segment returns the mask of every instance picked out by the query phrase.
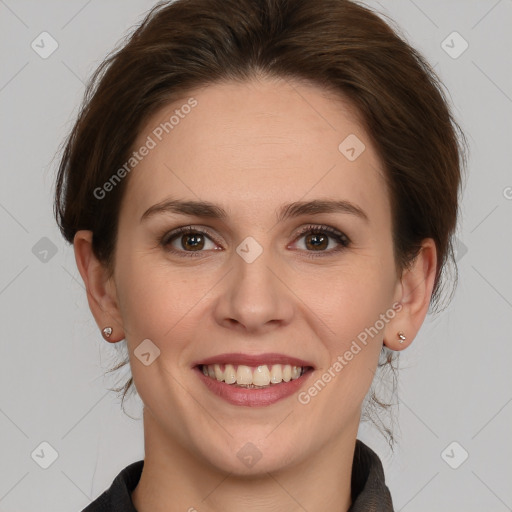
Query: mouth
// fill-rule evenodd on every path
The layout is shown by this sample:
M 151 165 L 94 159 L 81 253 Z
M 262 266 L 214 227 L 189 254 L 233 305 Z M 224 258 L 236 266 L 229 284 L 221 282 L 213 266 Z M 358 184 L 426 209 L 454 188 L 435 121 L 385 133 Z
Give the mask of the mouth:
M 288 382 L 298 379 L 313 368 L 310 366 L 300 366 L 288 364 L 271 364 L 273 365 L 262 364 L 255 366 L 232 364 L 211 364 L 207 365 L 203 364 L 197 365 L 197 368 L 207 377 L 231 386 L 249 389 L 262 389 Z
M 308 377 L 314 370 L 314 366 L 307 361 L 279 354 L 265 354 L 258 356 L 239 354 L 224 354 L 194 363 L 193 368 L 208 390 L 234 405 L 257 406 L 264 406 L 272 404 L 298 391 L 304 384 Z

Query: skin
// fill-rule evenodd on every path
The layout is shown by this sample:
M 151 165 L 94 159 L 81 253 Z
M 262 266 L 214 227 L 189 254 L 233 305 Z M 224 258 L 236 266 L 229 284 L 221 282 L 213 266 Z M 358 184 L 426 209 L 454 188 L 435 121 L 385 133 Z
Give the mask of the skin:
M 397 273 L 393 253 L 390 204 L 379 157 L 350 104 L 312 84 L 260 77 L 243 83 L 228 82 L 190 91 L 189 96 L 158 111 L 140 132 L 135 148 L 140 147 L 155 127 L 193 96 L 199 103 L 132 171 L 121 207 L 113 277 L 91 252 L 91 231 L 77 231 L 74 242 L 77 265 L 87 288 L 90 307 L 100 329 L 108 325 L 115 328 L 110 341 L 127 340 L 134 383 L 144 404 L 145 462 L 141 479 L 131 498 L 139 512 L 203 511 L 266 510 L 347 510 L 351 503 L 350 490 L 351 468 L 362 403 L 372 381 L 383 343 L 392 350 L 403 350 L 413 341 L 427 313 L 436 267 L 435 243 L 427 238 L 411 269 Z M 307 405 L 299 403 L 295 394 L 267 407 L 233 406 L 210 392 L 191 368 L 192 362 L 229 351 L 256 354 L 278 352 L 311 361 L 316 368 L 307 385 L 317 380 L 350 345 L 360 332 L 374 324 L 397 301 L 402 309 Z M 276 223 L 275 211 L 285 203 L 315 199 L 344 199 L 358 205 L 368 215 L 368 222 L 350 213 L 309 214 Z M 165 213 L 140 221 L 142 214 L 150 207 L 168 198 L 212 201 L 228 211 L 228 218 L 221 220 Z M 176 238 L 171 246 L 181 254 L 172 254 L 159 243 L 164 235 L 179 226 L 208 227 L 216 239 L 206 238 L 199 257 L 187 257 L 180 241 L 190 242 L 186 235 Z M 339 244 L 333 237 L 318 250 L 308 242 L 312 236 L 297 234 L 307 224 L 332 226 L 348 236 L 352 244 L 334 253 Z M 337 148 L 349 134 L 355 134 L 367 147 L 355 161 L 349 161 Z M 248 235 L 254 238 L 264 251 L 254 262 L 248 264 L 235 250 Z M 150 339 L 161 352 L 151 365 L 144 366 L 133 353 L 143 339 Z M 250 468 L 243 464 L 236 453 L 249 441 L 260 451 L 261 459 Z M 405 332 L 407 340 L 399 345 L 397 331 Z

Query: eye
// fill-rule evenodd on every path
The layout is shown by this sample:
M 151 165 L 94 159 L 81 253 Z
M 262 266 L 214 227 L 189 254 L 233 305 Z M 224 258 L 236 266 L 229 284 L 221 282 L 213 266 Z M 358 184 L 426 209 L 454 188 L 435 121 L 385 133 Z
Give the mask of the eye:
M 164 236 L 160 244 L 167 250 L 174 253 L 180 253 L 180 255 L 191 256 L 195 256 L 195 253 L 199 253 L 203 252 L 203 249 L 212 250 L 216 250 L 217 245 L 212 240 L 213 236 L 205 228 L 197 229 L 192 226 L 184 226 L 172 231 Z M 208 247 L 208 242 L 214 246 Z
M 317 254 L 307 254 L 311 257 L 323 256 L 327 254 L 331 254 L 343 250 L 349 246 L 351 242 L 349 238 L 342 232 L 329 226 L 308 225 L 301 229 L 296 240 L 304 239 L 303 249 L 309 253 L 319 253 Z M 330 239 L 334 239 L 337 245 L 330 250 L 326 250 L 330 245 Z

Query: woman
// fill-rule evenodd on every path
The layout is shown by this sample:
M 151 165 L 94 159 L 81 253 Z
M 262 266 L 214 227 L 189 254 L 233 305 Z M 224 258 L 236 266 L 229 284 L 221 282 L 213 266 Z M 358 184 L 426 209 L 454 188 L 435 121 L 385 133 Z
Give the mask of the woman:
M 356 438 L 364 401 L 381 358 L 390 365 L 393 355 L 411 345 L 431 305 L 438 301 L 443 267 L 452 256 L 451 240 L 456 224 L 463 155 L 458 131 L 437 78 L 427 63 L 376 14 L 348 0 L 180 0 L 156 6 L 125 45 L 107 59 L 94 74 L 83 108 L 65 146 L 57 181 L 56 216 L 64 237 L 74 244 L 77 265 L 85 284 L 90 308 L 107 342 L 127 341 L 132 375 L 124 390 L 135 386 L 144 404 L 145 459 L 129 465 L 85 511 L 202 511 L 259 510 L 389 511 L 394 509 L 378 455 Z

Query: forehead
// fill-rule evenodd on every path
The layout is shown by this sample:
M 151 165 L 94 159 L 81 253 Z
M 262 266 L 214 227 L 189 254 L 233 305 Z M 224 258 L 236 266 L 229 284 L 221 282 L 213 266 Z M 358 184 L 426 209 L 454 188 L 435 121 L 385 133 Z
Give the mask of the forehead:
M 150 117 L 139 134 L 133 149 L 137 151 L 144 146 L 150 147 L 130 173 L 124 204 L 129 206 L 131 213 L 140 215 L 150 206 L 170 196 L 185 199 L 203 199 L 221 204 L 229 211 L 239 207 L 249 210 L 263 206 L 272 211 L 284 202 L 319 198 L 348 199 L 379 215 L 378 211 L 389 207 L 382 167 L 376 153 L 354 110 L 349 103 L 317 86 L 287 80 L 262 79 L 242 83 L 228 82 L 193 90 L 181 99 L 167 105 Z

